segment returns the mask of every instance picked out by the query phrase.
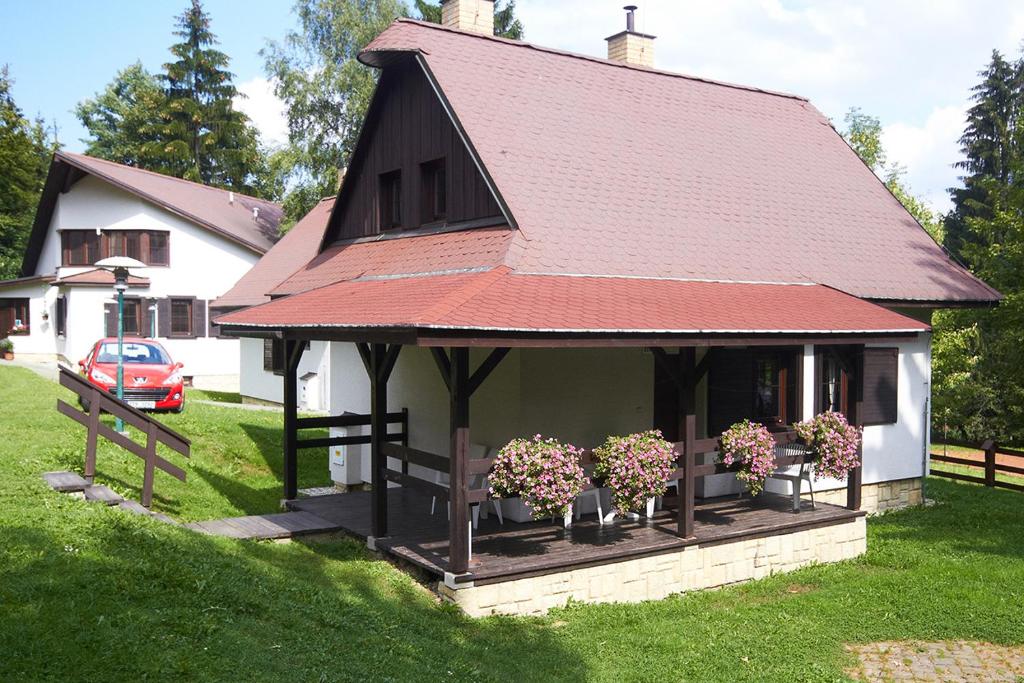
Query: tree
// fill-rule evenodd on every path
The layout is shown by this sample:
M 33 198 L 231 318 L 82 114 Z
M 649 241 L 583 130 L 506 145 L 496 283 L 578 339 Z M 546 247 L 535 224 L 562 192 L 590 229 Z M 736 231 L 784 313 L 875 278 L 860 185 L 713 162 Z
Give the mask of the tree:
M 844 116 L 845 129 L 840 133 L 851 147 L 871 170 L 877 175 L 891 192 L 926 231 L 938 242 L 942 242 L 942 226 L 934 212 L 920 199 L 914 196 L 904 181 L 905 169 L 900 165 L 889 162 L 882 142 L 882 128 L 879 118 L 863 113 L 858 107 L 851 107 Z
M 397 17 L 407 14 L 406 4 L 398 0 L 298 0 L 294 8 L 299 20 L 299 30 L 288 33 L 282 42 L 270 42 L 262 52 L 267 73 L 274 81 L 276 95 L 286 103 L 289 132 L 289 148 L 276 153 L 271 163 L 285 174 L 289 192 L 284 201 L 286 219 L 292 223 L 309 211 L 320 199 L 337 192 L 339 172 L 346 164 L 354 145 L 377 79 L 377 71 L 357 62 L 358 52 Z
M 164 107 L 165 94 L 158 79 L 138 62 L 118 72 L 112 82 L 92 99 L 85 100 L 77 105 L 75 114 L 88 132 L 86 154 L 131 166 L 161 171 L 162 166 L 159 157 L 150 151 L 157 138 L 157 132 L 162 122 L 160 114 Z
M 48 139 L 46 129 L 41 120 L 29 121 L 17 106 L 11 93 L 12 82 L 7 65 L 0 67 L 0 170 L 0 231 L 0 279 L 10 279 L 19 275 L 26 242 L 31 229 L 36 207 L 47 173 L 51 156 L 57 145 Z
M 171 46 L 170 51 L 177 59 L 164 65 L 164 73 L 158 77 L 165 85 L 165 98 L 156 140 L 145 145 L 146 153 L 155 155 L 170 174 L 197 182 L 251 194 L 259 193 L 260 166 L 265 163 L 258 142 L 258 133 L 243 113 L 234 108 L 232 99 L 240 95 L 232 82 L 233 75 L 228 69 L 229 57 L 211 46 L 218 42 L 210 29 L 210 18 L 204 11 L 200 0 L 192 0 L 191 7 L 178 17 L 176 34 L 182 41 Z
M 494 33 L 498 36 L 521 41 L 525 32 L 521 22 L 515 15 L 515 0 L 499 0 L 495 3 L 494 24 Z M 440 3 L 433 3 L 428 0 L 414 0 L 414 6 L 420 18 L 425 21 L 441 24 L 442 16 Z

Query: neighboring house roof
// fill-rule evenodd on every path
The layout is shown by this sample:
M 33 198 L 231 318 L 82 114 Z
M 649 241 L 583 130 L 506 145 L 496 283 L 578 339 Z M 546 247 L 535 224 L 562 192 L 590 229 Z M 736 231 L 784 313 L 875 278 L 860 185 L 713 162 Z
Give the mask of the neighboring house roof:
M 112 286 L 116 283 L 113 273 L 108 270 L 100 269 L 93 269 L 59 278 L 53 281 L 53 285 L 99 285 Z M 147 287 L 150 282 L 149 278 L 130 275 L 128 277 L 127 284 L 134 287 Z
M 54 155 L 40 202 L 22 266 L 22 274 L 32 274 L 35 270 L 58 197 L 84 175 L 91 175 L 158 206 L 259 254 L 266 252 L 275 242 L 282 213 L 281 207 L 271 202 L 136 168 L 79 154 L 58 151 Z M 254 208 L 259 210 L 257 220 L 253 215 Z
M 802 98 L 672 74 L 407 20 L 397 20 L 362 52 L 359 59 L 374 66 L 416 57 L 491 179 L 513 226 L 427 234 L 387 234 L 331 244 L 272 292 L 291 296 L 222 317 L 219 322 L 240 327 L 418 327 L 440 329 L 577 332 L 733 333 L 738 332 L 909 332 L 929 327 L 871 303 L 974 304 L 995 302 L 1001 296 L 951 259 L 930 237 L 813 106 Z
M 491 271 L 418 277 L 352 279 L 222 316 L 219 323 L 237 322 L 249 327 L 358 328 L 392 327 L 428 330 L 459 330 L 578 333 L 724 334 L 761 333 L 793 334 L 914 333 L 930 329 L 926 324 L 823 285 L 725 283 L 618 277 L 590 277 L 514 274 L 505 266 Z
M 4 281 L 0 281 L 0 289 L 14 287 L 36 283 L 50 283 L 54 280 L 54 275 L 30 275 L 32 276 L 21 277 Z
M 287 232 L 229 291 L 212 303 L 211 307 L 224 309 L 255 305 L 270 300 L 269 293 L 317 255 L 335 200 L 334 196 L 322 200 Z

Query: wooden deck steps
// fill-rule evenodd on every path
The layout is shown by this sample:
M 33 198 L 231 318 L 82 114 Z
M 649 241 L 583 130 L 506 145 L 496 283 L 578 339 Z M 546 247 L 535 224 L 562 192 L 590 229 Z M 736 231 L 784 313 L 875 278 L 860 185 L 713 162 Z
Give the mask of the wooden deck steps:
M 139 502 L 131 500 L 124 500 L 117 504 L 119 508 L 131 513 L 154 518 L 165 523 L 174 525 L 178 525 L 179 523 L 166 515 L 162 513 L 155 513 L 141 505 Z
M 206 534 L 243 539 L 280 539 L 318 533 L 325 533 L 340 530 L 341 526 L 308 512 L 286 512 L 273 514 L 249 516 L 211 520 L 186 524 L 186 527 Z
M 77 492 L 82 491 L 90 485 L 88 481 L 76 473 L 65 471 L 45 472 L 42 477 L 53 490 L 64 493 Z

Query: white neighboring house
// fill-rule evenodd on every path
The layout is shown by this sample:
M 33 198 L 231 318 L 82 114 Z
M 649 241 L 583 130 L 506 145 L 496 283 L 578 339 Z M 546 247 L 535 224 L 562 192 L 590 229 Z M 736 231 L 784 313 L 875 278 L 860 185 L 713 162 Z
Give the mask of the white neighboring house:
M 273 290 L 317 255 L 335 200 L 334 196 L 324 199 L 294 226 L 229 290 L 210 305 L 214 316 L 270 301 Z M 283 341 L 268 339 L 241 338 L 239 380 L 243 402 L 277 404 L 283 403 L 283 384 L 281 378 L 284 370 Z M 298 372 L 298 402 L 303 410 L 324 411 L 330 408 L 330 389 L 331 343 L 326 341 L 312 341 L 303 353 Z
M 107 256 L 127 255 L 148 265 L 133 271 L 126 294 L 125 334 L 157 338 L 199 387 L 235 389 L 238 383 L 239 340 L 221 336 L 218 327 L 210 323 L 208 303 L 228 290 L 271 247 L 277 234 L 282 209 L 274 203 L 78 154 L 57 151 L 53 158 L 23 262 L 21 277 L 0 283 L 0 336 L 10 337 L 17 357 L 54 360 L 74 367 L 98 338 L 117 335 L 117 310 L 111 274 L 92 265 Z

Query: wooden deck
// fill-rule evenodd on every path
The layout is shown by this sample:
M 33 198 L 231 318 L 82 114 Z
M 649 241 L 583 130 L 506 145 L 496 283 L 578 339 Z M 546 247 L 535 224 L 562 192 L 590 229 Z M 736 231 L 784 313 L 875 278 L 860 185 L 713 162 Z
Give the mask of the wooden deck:
M 765 494 L 755 499 L 730 497 L 699 502 L 695 511 L 695 539 L 685 540 L 675 535 L 677 520 L 675 510 L 660 510 L 652 520 L 619 521 L 601 526 L 593 514 L 586 515 L 568 530 L 545 521 L 525 523 L 507 522 L 501 526 L 494 515 L 481 521 L 472 538 L 472 559 L 469 573 L 456 579 L 481 584 L 552 572 L 569 567 L 579 567 L 667 552 L 694 544 L 709 545 L 845 522 L 865 513 L 820 503 L 813 510 L 807 502 L 799 513 L 792 512 L 790 497 Z M 389 490 L 389 536 L 375 540 L 377 548 L 442 578 L 448 566 L 448 525 L 443 502 L 434 516 L 430 514 L 430 496 L 404 487 Z M 370 535 L 370 493 L 361 491 L 290 501 L 289 509 L 311 513 L 334 524 L 342 530 L 365 539 Z

